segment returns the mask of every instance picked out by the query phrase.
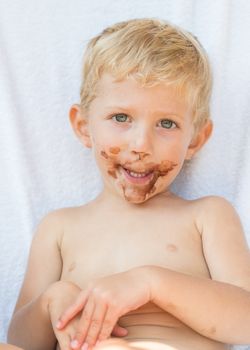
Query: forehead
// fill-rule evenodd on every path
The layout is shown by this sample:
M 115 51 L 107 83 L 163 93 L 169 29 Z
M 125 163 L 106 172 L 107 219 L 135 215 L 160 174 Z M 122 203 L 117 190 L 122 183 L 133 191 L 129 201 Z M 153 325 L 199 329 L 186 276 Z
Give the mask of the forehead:
M 171 109 L 174 111 L 186 111 L 191 109 L 187 101 L 185 93 L 172 84 L 167 84 L 163 82 L 158 82 L 152 86 L 143 85 L 132 76 L 118 81 L 112 74 L 104 73 L 98 83 L 96 93 L 96 97 L 92 103 L 105 106 L 108 106 L 116 105 L 122 107 L 137 106 L 157 110 L 167 110 Z

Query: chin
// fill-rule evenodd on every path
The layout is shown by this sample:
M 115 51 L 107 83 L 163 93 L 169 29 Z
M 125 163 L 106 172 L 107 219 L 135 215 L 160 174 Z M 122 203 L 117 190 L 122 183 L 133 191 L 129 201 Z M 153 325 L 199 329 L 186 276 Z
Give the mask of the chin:
M 124 194 L 123 193 L 123 198 L 128 202 L 134 204 L 142 204 L 146 202 L 150 199 L 156 195 L 154 194 L 155 195 L 151 194 L 147 194 L 143 196 L 127 196 Z

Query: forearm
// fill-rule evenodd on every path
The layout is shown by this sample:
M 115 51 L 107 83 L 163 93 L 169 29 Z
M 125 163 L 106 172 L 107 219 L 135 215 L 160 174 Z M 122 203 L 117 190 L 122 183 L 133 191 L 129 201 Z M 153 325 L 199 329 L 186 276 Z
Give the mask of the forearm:
M 162 268 L 153 266 L 145 267 L 145 272 L 151 276 L 150 281 L 151 298 L 153 302 L 182 321 L 183 322 L 201 334 L 205 336 L 222 342 L 236 344 L 246 344 L 250 343 L 250 293 L 238 287 L 228 284 L 214 281 L 209 279 L 199 278 Z
M 8 333 L 8 342 L 23 348 L 26 350 L 50 350 L 55 349 L 56 340 L 51 323 L 49 314 L 48 312 L 47 299 L 45 295 L 41 295 L 41 296 L 22 307 L 15 313 L 11 321 Z

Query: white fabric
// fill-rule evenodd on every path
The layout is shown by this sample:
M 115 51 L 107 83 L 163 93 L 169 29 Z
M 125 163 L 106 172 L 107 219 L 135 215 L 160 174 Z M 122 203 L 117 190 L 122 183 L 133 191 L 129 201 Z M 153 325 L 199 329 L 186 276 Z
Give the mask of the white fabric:
M 4 341 L 7 327 L 23 277 L 29 248 L 34 230 L 38 222 L 47 212 L 56 208 L 82 204 L 95 196 L 101 188 L 100 180 L 89 150 L 84 150 L 71 131 L 68 120 L 68 111 L 71 104 L 79 101 L 80 70 L 83 50 L 87 41 L 109 24 L 122 20 L 138 17 L 160 17 L 182 26 L 196 34 L 209 53 L 214 72 L 214 90 L 212 102 L 212 115 L 215 127 L 213 137 L 197 158 L 180 177 L 175 186 L 176 191 L 189 198 L 211 194 L 222 195 L 233 203 L 241 216 L 247 237 L 250 243 L 250 222 L 248 218 L 250 211 L 249 189 L 250 183 L 250 122 L 250 43 L 249 39 L 250 23 L 250 2 L 246 0 L 221 0 L 215 1 L 173 0 L 90 0 L 45 0 L 41 1 L 25 0 L 0 0 L 0 187 L 0 203 L 1 207 L 0 230 L 0 340 Z

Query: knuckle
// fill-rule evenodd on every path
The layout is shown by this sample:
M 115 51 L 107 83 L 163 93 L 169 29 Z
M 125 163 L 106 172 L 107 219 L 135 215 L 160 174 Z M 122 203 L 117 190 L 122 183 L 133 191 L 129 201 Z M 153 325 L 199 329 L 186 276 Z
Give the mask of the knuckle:
M 103 325 L 102 331 L 101 329 L 98 339 L 103 340 L 107 339 L 110 335 L 112 331 L 113 327 L 113 323 L 110 321 L 105 321 Z
M 111 293 L 110 292 L 109 290 L 102 290 L 101 292 L 101 296 L 104 298 L 109 298 Z
M 79 340 L 80 339 L 83 337 L 83 331 L 82 333 L 79 329 L 77 332 L 76 330 L 75 337 L 75 338 Z
M 102 330 L 99 335 L 98 338 L 100 341 L 104 340 L 108 338 L 109 338 L 109 337 L 111 333 L 112 332 L 110 332 L 107 330 Z
M 86 311 L 82 316 L 81 320 L 81 324 L 83 325 L 87 323 L 90 323 L 91 317 Z
M 90 327 L 86 338 L 86 342 L 90 345 L 93 345 L 95 342 L 98 336 L 100 329 L 101 324 L 99 320 L 93 320 Z
M 95 289 L 95 282 L 94 281 L 90 281 L 87 285 L 87 290 L 92 291 Z
M 78 342 L 79 343 L 81 344 L 83 341 L 85 337 L 85 336 L 84 332 L 78 331 L 74 334 L 74 340 L 75 338 Z
M 85 297 L 86 292 L 84 291 L 80 291 L 78 295 L 78 298 L 76 299 L 81 300 Z
M 113 325 L 113 323 L 111 319 L 108 318 L 104 320 L 103 324 L 103 328 L 106 329 L 111 329 Z
M 115 299 L 114 298 L 111 302 L 111 307 L 115 310 L 117 310 L 119 308 L 119 304 L 117 300 Z
M 95 330 L 95 329 L 99 329 L 101 325 L 101 321 L 98 319 L 93 319 L 91 324 L 91 328 Z
M 86 343 L 90 346 L 94 345 L 97 338 L 98 337 L 91 334 L 87 334 L 89 335 L 86 337 Z
M 93 294 L 101 294 L 101 291 L 99 287 L 97 286 L 93 286 L 92 289 Z

